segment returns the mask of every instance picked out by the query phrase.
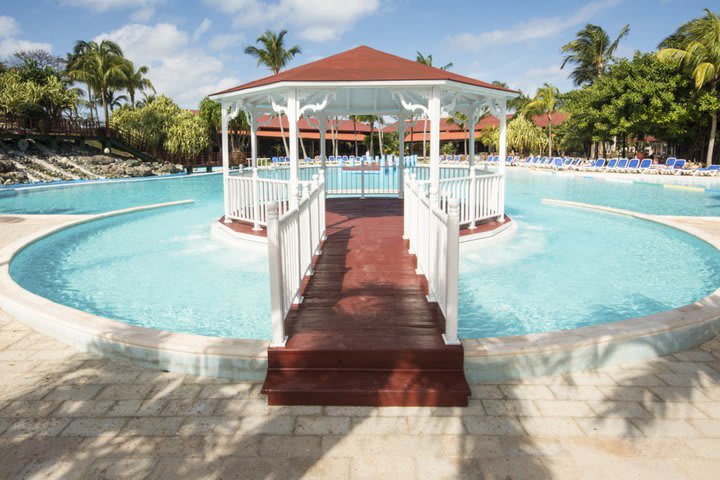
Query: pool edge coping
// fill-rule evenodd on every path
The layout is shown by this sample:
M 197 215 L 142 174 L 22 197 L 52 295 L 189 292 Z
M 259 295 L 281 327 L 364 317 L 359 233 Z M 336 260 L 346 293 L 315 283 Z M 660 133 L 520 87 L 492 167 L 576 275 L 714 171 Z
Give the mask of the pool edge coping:
M 11 243 L 0 249 L 0 306 L 16 319 L 42 332 L 83 350 L 118 356 L 155 367 L 194 374 L 244 378 L 261 379 L 267 367 L 267 340 L 212 337 L 142 327 L 102 317 L 56 303 L 26 290 L 16 283 L 9 274 L 10 261 L 22 250 L 36 241 L 68 228 L 109 217 L 151 209 L 186 204 L 193 200 L 184 200 L 119 210 L 93 215 L 81 215 L 56 225 L 36 231 Z M 534 361 L 545 362 L 554 355 L 591 349 L 605 348 L 644 339 L 705 328 L 704 335 L 690 340 L 697 344 L 720 331 L 720 287 L 709 295 L 691 304 L 646 316 L 574 329 L 510 337 L 466 338 L 461 340 L 465 350 L 466 372 L 470 380 L 478 381 L 548 374 L 529 364 Z M 649 215 L 615 208 L 559 200 L 543 199 L 544 203 L 587 209 L 628 216 L 665 225 L 693 236 L 720 250 L 720 241 L 710 238 L 706 231 L 676 224 L 673 218 L 697 218 L 689 217 Z M 564 371 L 585 370 L 609 364 L 598 365 L 596 356 L 590 356 L 595 360 L 560 369 Z M 667 347 L 638 360 L 678 351 Z M 491 363 L 496 371 L 489 373 L 483 369 Z M 688 348 L 686 339 L 674 343 Z M 71 333 L 78 333 L 83 338 L 72 338 Z M 239 366 L 241 371 L 231 371 Z

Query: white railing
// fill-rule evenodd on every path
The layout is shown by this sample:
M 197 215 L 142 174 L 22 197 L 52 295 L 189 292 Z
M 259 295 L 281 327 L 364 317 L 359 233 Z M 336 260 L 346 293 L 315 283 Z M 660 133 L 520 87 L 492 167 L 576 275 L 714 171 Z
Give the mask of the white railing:
M 504 183 L 503 174 L 477 174 L 474 170 L 470 170 L 470 176 L 441 179 L 439 183 L 439 206 L 446 214 L 449 210 L 449 201 L 454 198 L 459 200 L 459 207 L 460 225 L 474 228 L 476 223 L 482 221 L 494 218 L 501 219 L 504 215 Z
M 301 290 L 302 279 L 307 275 L 312 275 L 313 256 L 318 254 L 325 231 L 325 182 L 322 174 L 314 177 L 312 183 L 303 182 L 297 205 L 280 216 L 278 202 L 270 201 L 267 207 L 267 232 L 271 293 L 272 347 L 284 346 L 286 339 L 284 332 L 284 320 L 293 304 L 302 303 Z
M 428 285 L 428 300 L 437 302 L 445 318 L 445 332 L 443 336 L 446 344 L 459 344 L 458 333 L 458 292 L 459 270 L 459 204 L 457 199 L 450 199 L 447 203 L 448 213 L 439 208 L 437 192 L 433 190 L 427 196 L 426 181 L 418 181 L 412 175 L 405 176 L 404 218 L 404 236 L 409 242 L 409 251 L 417 256 L 417 271 L 426 277 Z
M 225 187 L 228 195 L 228 210 L 226 217 L 232 220 L 252 222 L 256 230 L 263 226 L 267 226 L 268 205 L 272 202 L 277 203 L 279 215 L 284 215 L 289 209 L 290 202 L 289 181 L 260 177 L 255 169 L 251 176 L 233 175 L 226 177 L 226 183 Z

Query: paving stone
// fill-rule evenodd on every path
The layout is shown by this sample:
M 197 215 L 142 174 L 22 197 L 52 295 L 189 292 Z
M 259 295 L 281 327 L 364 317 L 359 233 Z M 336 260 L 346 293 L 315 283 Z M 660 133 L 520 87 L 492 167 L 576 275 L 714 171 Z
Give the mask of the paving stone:
M 177 435 L 205 435 L 213 433 L 220 435 L 233 435 L 239 432 L 242 419 L 231 419 L 224 417 L 192 417 L 186 419 L 179 431 Z
M 227 398 L 246 397 L 251 394 L 255 385 L 250 383 L 242 383 L 238 384 L 223 384 L 205 385 L 199 393 L 199 398 Z
M 604 397 L 603 393 L 596 386 L 588 385 L 573 386 L 563 385 L 551 385 L 549 388 L 558 400 L 602 400 Z
M 123 435 L 137 435 L 146 436 L 157 435 L 161 436 L 172 435 L 176 435 L 185 419 L 184 417 L 147 417 L 145 418 L 135 418 L 130 420 L 122 431 Z
M 359 480 L 364 479 L 375 480 L 379 478 L 416 478 L 415 462 L 412 458 L 406 457 L 395 457 L 392 461 L 379 457 L 356 457 L 351 460 L 351 465 L 350 478 Z
M 408 433 L 408 426 L 409 418 L 397 417 L 370 417 L 366 418 L 358 417 L 352 418 L 351 433 L 364 435 L 379 434 L 404 434 Z M 420 417 L 424 419 L 429 417 Z
M 560 417 L 590 417 L 595 415 L 593 411 L 586 402 L 569 400 L 535 400 L 534 402 L 540 411 L 541 416 Z
M 636 437 L 644 435 L 629 419 L 609 418 L 576 418 L 575 421 L 584 433 L 589 436 L 601 436 L 622 438 L 625 437 Z
M 259 441 L 259 453 L 261 456 L 274 457 L 319 457 L 321 452 L 321 443 L 322 437 L 317 435 L 296 435 L 292 436 L 286 435 L 264 435 Z
M 201 416 L 206 415 L 211 415 L 215 412 L 219 405 L 219 400 L 215 399 L 187 400 L 169 399 L 159 415 L 166 416 L 193 416 L 197 415 Z
M 56 436 L 70 423 L 70 419 L 52 418 L 22 418 L 17 420 L 3 432 L 3 436 Z
M 576 423 L 570 418 L 531 417 L 530 417 L 521 417 L 520 420 L 522 425 L 529 435 L 534 436 L 548 436 L 552 437 L 556 436 L 560 437 L 567 436 L 583 436 L 584 434 Z
M 62 403 L 58 408 L 53 411 L 52 415 L 59 417 L 81 417 L 88 416 L 92 417 L 103 416 L 114 406 L 115 402 L 113 401 L 77 400 L 70 400 Z
M 665 419 L 700 418 L 708 418 L 705 414 L 697 408 L 691 404 L 686 402 L 645 402 L 642 406 L 654 416 L 658 418 Z
M 239 432 L 243 435 L 248 435 L 271 434 L 280 435 L 285 434 L 289 435 L 293 433 L 295 426 L 295 417 L 289 416 L 262 416 L 260 417 L 250 417 L 242 418 L 239 429 Z
M 658 400 L 658 397 L 652 392 L 657 388 L 669 388 L 667 387 L 646 387 L 624 386 L 614 386 L 610 387 L 606 386 L 597 387 L 602 393 L 605 399 L 613 401 L 619 400 L 622 401 L 631 401 L 644 402 Z M 591 400 L 603 400 L 602 399 L 588 399 Z
M 471 385 L 472 399 L 501 399 L 505 397 L 505 395 L 500 389 L 497 385 L 489 385 L 475 384 Z
M 587 403 L 599 418 L 650 418 L 652 415 L 639 402 L 625 401 L 604 401 L 598 402 L 588 401 Z
M 514 399 L 534 400 L 537 399 L 554 399 L 555 397 L 546 385 L 501 385 L 500 388 L 507 398 Z
M 116 435 L 122 428 L 126 424 L 127 420 L 122 418 L 76 418 L 61 432 L 61 436 L 91 436 Z
M 12 418 L 27 417 L 43 417 L 48 415 L 59 407 L 64 402 L 58 401 L 34 401 L 24 400 L 22 401 L 13 401 L 5 405 L 5 407 L 0 410 L 0 417 L 8 417 Z
M 124 417 L 135 416 L 148 416 L 159 415 L 161 411 L 165 406 L 165 402 L 161 400 L 149 400 L 145 401 L 141 400 L 118 400 L 107 413 L 108 416 L 120 416 Z
M 532 416 L 539 415 L 539 411 L 536 405 L 531 400 L 484 400 L 482 401 L 486 414 L 492 416 L 515 416 L 519 415 L 528 416 Z
M 475 435 L 521 435 L 526 433 L 520 421 L 515 417 L 503 417 L 487 416 L 485 417 L 464 417 L 463 421 L 468 432 Z
M 143 400 L 154 386 L 147 384 L 112 384 L 104 387 L 104 389 L 97 395 L 96 399 L 101 400 Z
M 528 479 L 529 480 L 552 478 L 552 474 L 544 464 L 542 459 L 533 457 L 513 457 L 511 458 L 502 458 L 490 459 L 480 462 L 480 469 L 482 473 L 482 478 L 486 480 Z
M 315 435 L 338 434 L 345 433 L 350 431 L 351 419 L 347 417 L 315 417 L 305 416 L 296 418 L 295 434 L 304 435 Z
M 156 459 L 151 457 L 131 457 L 129 458 L 117 459 L 109 460 L 103 459 L 95 461 L 87 470 L 86 475 L 89 478 L 116 479 L 120 480 L 131 479 L 139 479 L 137 480 L 146 479 L 155 466 Z
M 698 430 L 705 438 L 711 438 L 720 439 L 720 420 L 714 419 L 691 419 L 687 421 Z
M 698 436 L 698 432 L 688 421 L 684 420 L 645 419 L 632 419 L 632 422 L 641 430 L 644 435 L 649 437 L 670 438 L 676 437 L 681 438 L 692 438 Z

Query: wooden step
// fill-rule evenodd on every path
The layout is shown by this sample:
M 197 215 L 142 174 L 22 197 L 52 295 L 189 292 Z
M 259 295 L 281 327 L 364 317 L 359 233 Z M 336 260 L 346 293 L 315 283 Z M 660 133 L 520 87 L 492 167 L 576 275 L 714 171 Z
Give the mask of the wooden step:
M 269 369 L 262 392 L 268 396 L 268 405 L 325 405 L 392 406 L 467 406 L 470 390 L 462 371 L 424 370 L 376 370 L 372 371 L 354 370 L 313 370 Z

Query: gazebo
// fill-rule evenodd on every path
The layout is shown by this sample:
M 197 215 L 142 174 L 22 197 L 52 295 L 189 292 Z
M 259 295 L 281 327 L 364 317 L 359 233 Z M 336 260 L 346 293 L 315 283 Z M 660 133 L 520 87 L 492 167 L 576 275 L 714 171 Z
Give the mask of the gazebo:
M 314 269 L 323 258 L 321 251 L 331 245 L 334 252 L 348 248 L 337 232 L 326 237 L 326 196 L 340 195 L 347 206 L 348 197 L 391 196 L 402 199 L 401 211 L 391 219 L 380 220 L 400 225 L 408 248 L 399 249 L 400 234 L 387 240 L 397 248 L 394 259 L 404 258 L 400 270 L 416 264 L 416 269 L 402 270 L 401 278 L 426 277 L 426 305 L 413 315 L 429 333 L 401 339 L 393 328 L 380 342 L 387 350 L 380 358 L 386 359 L 389 371 L 397 365 L 403 350 L 422 338 L 422 350 L 433 344 L 428 357 L 457 370 L 431 373 L 414 391 L 418 402 L 453 405 L 466 404 L 468 388 L 462 373 L 462 348 L 458 336 L 458 276 L 460 228 L 474 229 L 479 222 L 504 221 L 504 180 L 506 145 L 507 100 L 517 96 L 517 92 L 362 46 L 214 94 L 210 97 L 222 105 L 222 137 L 225 222 L 238 222 L 253 228 L 255 237 L 266 235 L 269 259 L 272 332 L 268 362 L 279 367 L 297 361 L 307 367 L 320 359 L 312 356 L 315 340 L 305 341 L 294 331 L 291 361 L 282 360 L 287 345 L 286 320 L 291 312 L 302 317 L 304 289 L 310 288 L 320 303 L 328 304 L 323 285 L 337 284 L 326 279 L 313 284 Z M 395 116 L 398 127 L 398 155 L 350 158 L 348 163 L 327 157 L 325 149 L 328 116 L 362 115 Z M 499 119 L 499 159 L 491 168 L 473 166 L 474 152 L 471 145 L 468 165 L 441 165 L 440 144 L 440 121 L 443 114 L 451 115 L 457 111 L 466 114 L 471 129 L 486 112 Z M 341 381 L 336 365 L 319 377 L 316 371 L 269 369 L 264 389 L 270 396 L 270 403 L 317 401 L 325 404 L 353 401 L 346 391 L 333 390 L 338 384 L 349 385 L 356 374 L 358 385 L 366 381 L 376 385 L 381 379 L 361 379 L 357 369 L 345 372 Z M 289 159 L 288 166 L 259 170 L 257 162 L 257 132 L 263 120 L 281 114 L 288 117 Z M 252 171 L 230 175 L 228 157 L 228 121 L 243 110 L 250 124 Z M 425 116 L 430 122 L 430 165 L 419 165 L 404 156 L 404 136 L 406 120 Z M 320 161 L 309 165 L 298 153 L 298 123 L 302 119 L 317 126 L 320 139 Z M 328 361 L 327 345 L 337 345 L 337 365 L 362 365 L 369 358 L 363 348 L 347 349 L 347 339 L 337 332 L 324 340 L 324 361 Z M 400 386 L 395 391 L 364 399 L 371 404 L 409 404 L 405 390 Z M 380 275 L 387 268 L 376 259 L 383 252 L 370 253 L 366 264 L 354 271 L 376 270 Z M 352 303 L 365 287 L 364 283 L 346 296 L 343 289 L 332 293 L 340 304 Z M 370 230 L 357 226 L 366 236 L 385 226 L 377 222 Z M 315 310 L 309 323 L 322 323 L 326 320 Z M 369 347 L 369 338 L 355 338 L 354 344 Z M 336 322 L 332 308 L 326 310 L 327 322 Z M 369 185 L 371 178 L 384 180 L 383 186 Z M 444 317 L 441 325 L 437 323 L 436 307 Z M 403 289 L 388 278 L 388 288 Z M 298 360 L 300 353 L 307 355 L 306 361 Z M 328 379 L 324 384 L 317 384 L 319 378 Z M 382 372 L 375 362 L 373 372 Z M 319 391 L 328 394 L 317 400 Z M 378 332 L 388 326 L 377 324 Z M 445 333 L 434 338 L 440 328 Z M 418 325 L 407 325 L 410 332 Z

